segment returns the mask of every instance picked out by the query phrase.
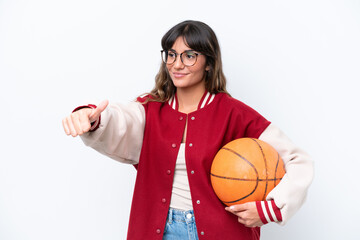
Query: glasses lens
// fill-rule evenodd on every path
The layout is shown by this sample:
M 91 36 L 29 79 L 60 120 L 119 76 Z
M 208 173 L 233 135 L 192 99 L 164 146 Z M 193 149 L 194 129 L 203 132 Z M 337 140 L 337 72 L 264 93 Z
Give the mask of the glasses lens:
M 175 62 L 176 58 L 176 56 L 177 54 L 171 51 L 163 50 L 161 51 L 162 55 L 162 58 L 163 62 L 167 64 L 171 64 Z
M 166 50 L 162 50 L 161 52 L 161 56 L 164 63 L 167 63 L 167 51 Z
M 186 51 L 181 55 L 183 63 L 187 66 L 191 66 L 195 64 L 197 59 L 197 53 L 191 50 L 187 51 Z
M 188 50 L 180 54 L 180 55 L 182 63 L 186 66 L 193 66 L 196 62 L 198 53 L 192 50 Z M 162 50 L 161 53 L 163 62 L 167 64 L 173 64 L 176 60 L 177 55 L 179 55 L 175 52 L 170 50 Z
M 171 51 L 167 51 L 167 62 L 165 63 L 170 64 L 171 64 L 175 62 L 177 54 L 175 52 Z

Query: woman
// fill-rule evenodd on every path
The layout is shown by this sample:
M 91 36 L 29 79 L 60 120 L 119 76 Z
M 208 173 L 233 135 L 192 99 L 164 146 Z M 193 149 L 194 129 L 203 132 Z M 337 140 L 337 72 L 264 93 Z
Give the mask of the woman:
M 97 106 L 91 105 L 80 107 L 62 121 L 66 134 L 74 136 L 80 135 L 85 144 L 110 157 L 121 162 L 132 164 L 137 168 L 137 175 L 128 230 L 128 239 L 260 239 L 260 225 L 273 221 L 283 224 L 292 216 L 303 203 L 313 175 L 312 163 L 307 154 L 295 147 L 281 131 L 253 109 L 227 94 L 225 77 L 222 71 L 220 48 L 215 34 L 209 26 L 199 21 L 185 21 L 171 28 L 162 38 L 162 56 L 163 62 L 157 75 L 154 89 L 148 94 L 127 105 L 110 104 L 106 100 Z M 266 201 L 241 204 L 228 208 L 219 201 L 212 189 L 209 176 L 212 160 L 219 149 L 228 142 L 241 137 L 258 138 L 270 144 L 279 152 L 286 166 L 286 173 L 282 181 L 269 194 Z

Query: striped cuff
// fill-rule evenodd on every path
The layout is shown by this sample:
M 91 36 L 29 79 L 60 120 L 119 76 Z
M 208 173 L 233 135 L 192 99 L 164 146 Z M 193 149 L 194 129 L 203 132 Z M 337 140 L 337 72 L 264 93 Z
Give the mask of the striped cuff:
M 282 217 L 280 209 L 276 206 L 274 200 L 270 200 L 272 201 L 256 201 L 256 205 L 258 213 L 263 224 L 266 224 L 270 222 L 280 222 L 282 221 Z
M 90 132 L 92 132 L 99 128 L 101 120 L 101 114 L 98 119 L 96 121 L 91 123 L 91 127 L 89 131 Z M 96 109 L 97 107 L 98 106 L 91 104 L 86 105 L 80 106 L 76 108 L 71 112 L 74 112 L 84 108 L 89 108 Z

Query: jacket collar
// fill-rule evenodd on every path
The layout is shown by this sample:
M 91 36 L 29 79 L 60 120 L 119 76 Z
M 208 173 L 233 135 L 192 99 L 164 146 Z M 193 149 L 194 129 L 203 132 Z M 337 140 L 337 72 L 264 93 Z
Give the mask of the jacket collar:
M 206 90 L 202 97 L 198 105 L 198 106 L 197 110 L 201 109 L 210 104 L 214 99 L 216 94 L 211 94 L 207 91 Z M 168 100 L 168 103 L 174 110 L 178 111 L 179 106 L 177 97 L 177 93 L 176 93 Z

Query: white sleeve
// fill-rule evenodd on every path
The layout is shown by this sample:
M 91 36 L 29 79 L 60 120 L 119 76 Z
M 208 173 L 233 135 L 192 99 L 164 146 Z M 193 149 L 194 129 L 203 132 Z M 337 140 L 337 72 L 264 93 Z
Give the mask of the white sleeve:
M 314 172 L 313 167 L 313 163 L 309 155 L 294 145 L 286 135 L 278 128 L 271 123 L 260 136 L 259 139 L 266 142 L 275 148 L 282 158 L 285 165 L 286 173 L 280 182 L 268 195 L 266 200 L 274 200 L 276 206 L 280 209 L 283 221 L 278 224 L 284 225 L 290 217 L 294 215 L 304 202 L 307 194 L 307 191 L 312 181 Z
M 101 114 L 101 119 L 99 128 L 97 130 L 83 134 L 81 138 L 86 145 L 111 158 L 123 163 L 138 164 L 144 135 L 145 121 L 145 110 L 141 103 L 136 102 L 132 102 L 128 105 L 116 104 L 110 104 Z

